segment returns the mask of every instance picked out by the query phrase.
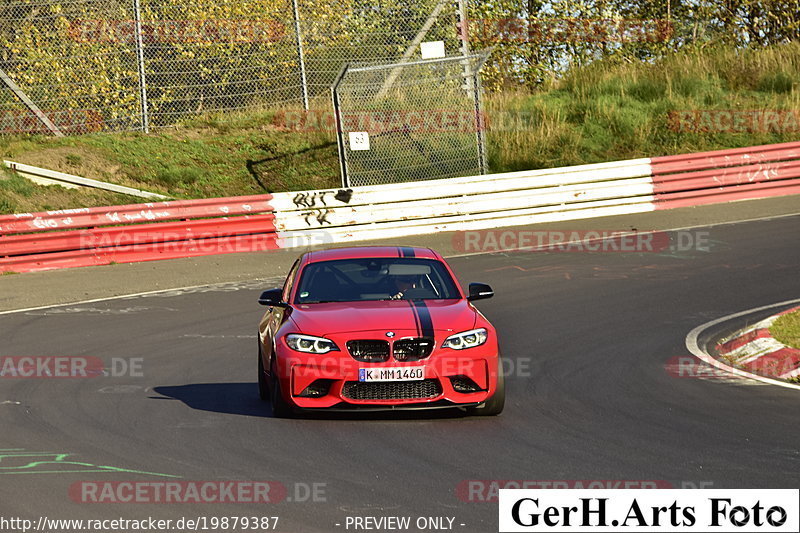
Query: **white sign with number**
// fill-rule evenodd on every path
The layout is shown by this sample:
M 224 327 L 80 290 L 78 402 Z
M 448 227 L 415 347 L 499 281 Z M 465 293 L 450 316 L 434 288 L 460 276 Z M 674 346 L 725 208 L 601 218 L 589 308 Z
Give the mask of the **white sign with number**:
M 363 150 L 370 150 L 370 143 L 369 136 L 368 132 L 349 132 L 349 143 L 350 149 L 354 151 Z

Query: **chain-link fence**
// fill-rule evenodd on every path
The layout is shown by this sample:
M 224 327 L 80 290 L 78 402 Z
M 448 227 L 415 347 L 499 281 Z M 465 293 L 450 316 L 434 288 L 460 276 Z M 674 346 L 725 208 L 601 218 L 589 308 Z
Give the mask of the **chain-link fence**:
M 0 133 L 47 132 L 46 128 L 20 99 L 23 93 L 64 133 L 81 133 L 104 130 L 135 129 L 141 127 L 141 104 L 139 98 L 136 49 L 131 41 L 115 42 L 81 35 L 76 29 L 85 21 L 120 21 L 133 19 L 131 6 L 108 0 L 76 0 L 64 2 L 6 0 L 0 7 L 0 67 L 15 84 L 19 92 L 0 84 Z
M 390 64 L 345 66 L 332 86 L 343 186 L 370 185 L 481 174 L 486 172 L 484 132 L 486 122 L 482 109 L 479 71 L 486 58 L 486 53 Z
M 34 114 L 37 109 L 65 134 L 142 129 L 152 126 L 167 126 L 195 113 L 272 108 L 282 104 L 329 107 L 328 88 L 345 61 L 396 61 L 419 54 L 418 41 L 444 40 L 448 54 L 458 53 L 462 46 L 456 30 L 460 11 L 456 0 L 385 0 L 378 4 L 361 0 L 5 0 L 0 7 L 0 133 L 47 132 L 50 128 Z

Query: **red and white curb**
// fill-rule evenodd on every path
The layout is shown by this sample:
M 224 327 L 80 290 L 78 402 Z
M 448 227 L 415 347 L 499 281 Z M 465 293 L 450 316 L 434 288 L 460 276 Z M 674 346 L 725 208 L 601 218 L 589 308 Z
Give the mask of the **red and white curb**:
M 754 373 L 784 379 L 800 376 L 800 349 L 789 347 L 776 340 L 771 334 L 769 329 L 777 319 L 786 314 L 800 309 L 796 307 L 767 318 L 750 327 L 746 328 L 719 342 L 716 349 L 720 357 L 735 366 Z
M 699 340 L 705 331 L 722 323 L 771 309 L 789 306 L 795 307 L 770 318 L 774 321 L 776 317 L 796 309 L 800 303 L 800 299 L 793 299 L 743 311 L 716 319 L 696 327 L 686 337 L 685 344 L 688 350 L 699 359 L 732 375 L 771 385 L 800 390 L 800 384 L 788 382 L 778 376 L 766 376 L 733 366 L 717 358 L 718 354 L 716 349 L 714 354 L 708 353 L 701 344 Z M 763 321 L 752 327 L 742 330 L 730 338 L 724 340 L 723 344 L 730 343 L 730 353 L 746 345 L 754 342 L 761 333 L 757 333 L 759 329 L 768 329 L 762 326 L 767 322 Z M 763 352 L 759 357 L 778 352 L 779 350 Z M 755 349 L 749 356 L 745 356 L 743 351 L 741 357 L 752 357 L 759 349 Z M 792 371 L 788 370 L 781 375 L 787 376 Z M 795 349 L 783 346 L 790 351 Z M 740 345 L 736 345 L 734 341 L 738 341 Z M 795 373 L 798 369 L 792 369 Z M 762 341 L 762 351 L 764 345 Z

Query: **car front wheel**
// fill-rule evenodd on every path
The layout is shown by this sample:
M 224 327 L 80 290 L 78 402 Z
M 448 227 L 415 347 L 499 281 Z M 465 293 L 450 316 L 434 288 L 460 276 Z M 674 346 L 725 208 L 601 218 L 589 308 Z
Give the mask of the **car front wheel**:
M 259 395 L 261 400 L 266 402 L 270 400 L 270 396 L 269 385 L 265 371 L 263 363 L 263 357 L 261 351 L 261 347 L 259 344 L 258 355 L 258 379 Z
M 498 356 L 498 373 L 496 390 L 492 396 L 486 400 L 483 406 L 475 407 L 470 410 L 470 414 L 481 416 L 495 416 L 501 414 L 504 408 L 505 400 L 505 384 L 503 367 L 501 357 Z
M 274 360 L 271 365 L 271 375 L 270 384 L 271 400 L 273 415 L 278 418 L 291 418 L 293 415 L 293 408 L 287 403 L 282 394 L 280 383 L 276 366 Z

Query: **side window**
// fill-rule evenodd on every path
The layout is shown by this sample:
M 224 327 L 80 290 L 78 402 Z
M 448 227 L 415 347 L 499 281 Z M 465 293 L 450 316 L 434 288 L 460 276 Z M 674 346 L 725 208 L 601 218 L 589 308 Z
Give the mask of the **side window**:
M 283 288 L 283 300 L 287 302 L 291 293 L 295 280 L 300 259 L 298 259 L 291 268 L 288 275 Z

